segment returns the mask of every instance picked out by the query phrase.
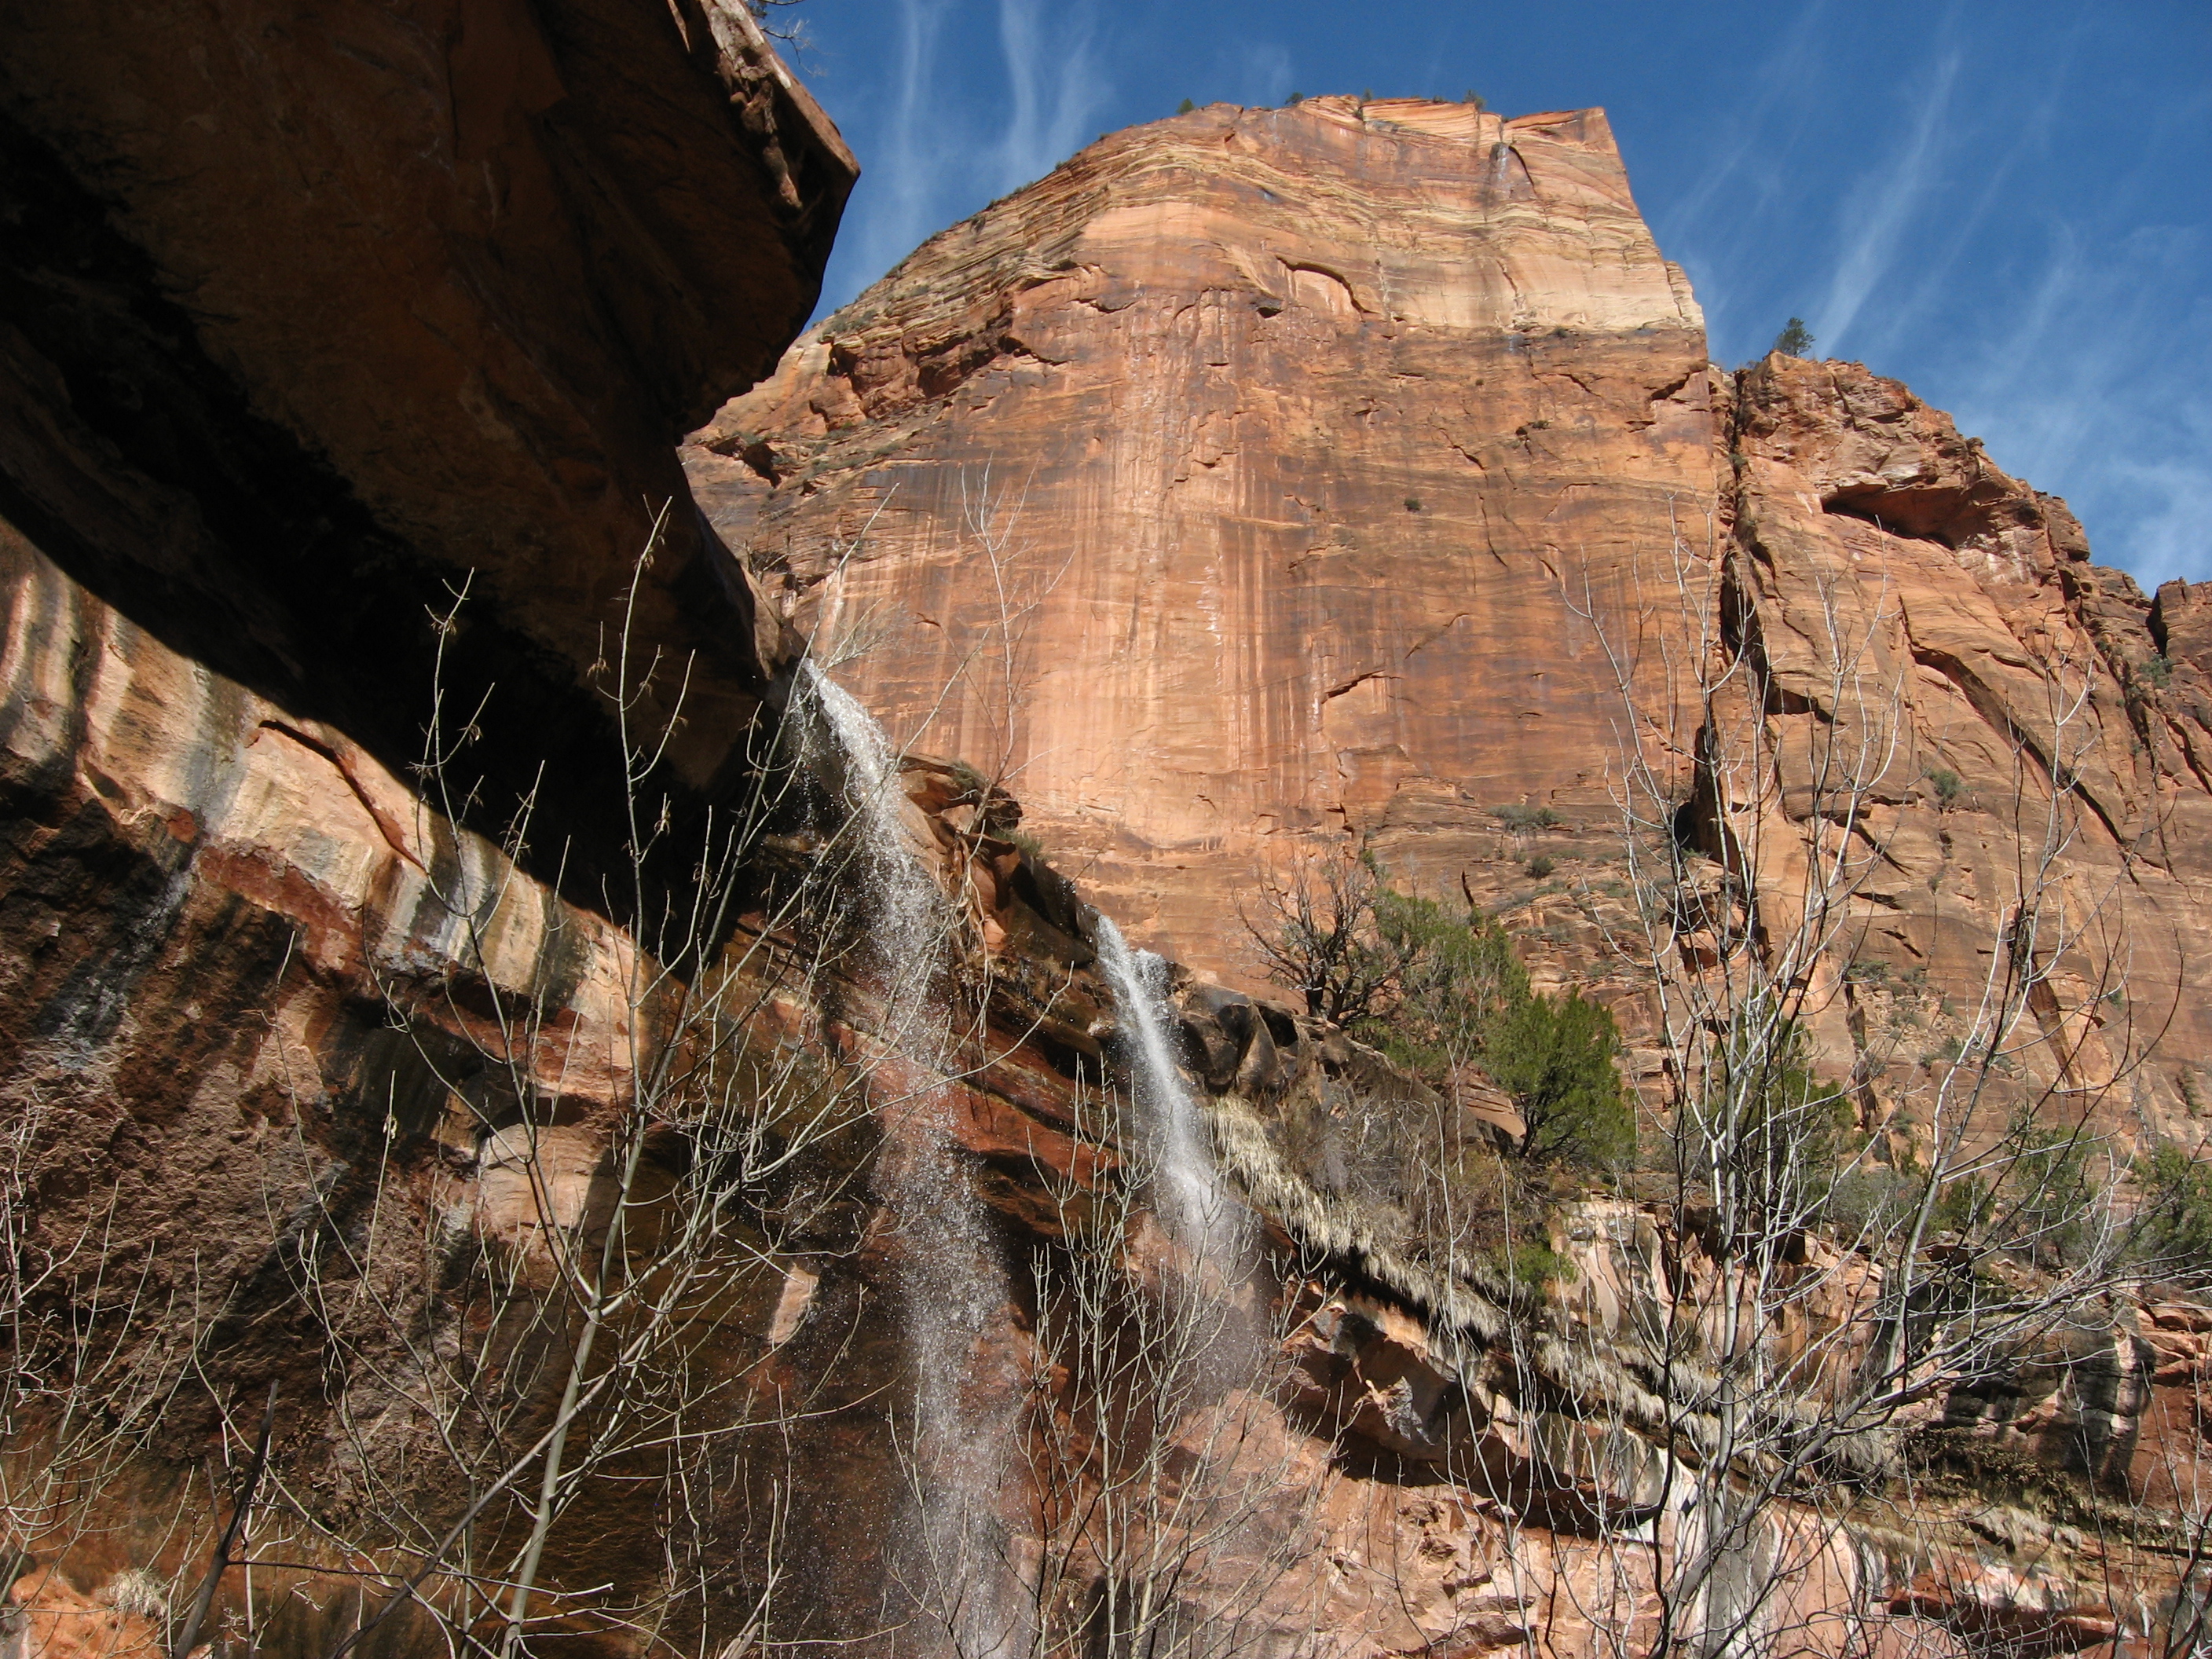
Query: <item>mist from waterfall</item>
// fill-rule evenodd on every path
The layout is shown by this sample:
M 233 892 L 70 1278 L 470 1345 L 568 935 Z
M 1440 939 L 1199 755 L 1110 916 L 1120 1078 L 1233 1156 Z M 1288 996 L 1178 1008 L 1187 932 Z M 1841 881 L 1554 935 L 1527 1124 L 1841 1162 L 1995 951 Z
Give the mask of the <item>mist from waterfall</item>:
M 883 1040 L 912 1070 L 908 1091 L 878 1103 L 886 1129 L 877 1185 L 897 1216 L 901 1237 L 895 1281 L 916 1381 L 912 1464 L 921 1504 L 928 1595 L 938 1597 L 961 1659 L 1021 1652 L 1026 1644 L 1023 1594 L 1011 1571 L 1000 1510 L 1016 1436 L 1018 1390 L 989 1387 L 982 1351 L 1011 1297 L 1006 1267 L 974 1182 L 974 1164 L 953 1139 L 945 1077 L 959 1066 L 961 1017 L 951 991 L 955 915 L 915 839 L 896 753 L 868 709 L 808 661 L 800 669 L 801 742 L 811 762 L 835 761 L 858 836 L 854 860 L 870 943 L 864 979 L 883 1000 Z
M 1170 1237 L 1197 1263 L 1222 1276 L 1234 1275 L 1246 1241 L 1246 1211 L 1224 1184 L 1212 1155 L 1208 1127 L 1176 1063 L 1170 1039 L 1177 1018 L 1169 997 L 1168 963 L 1154 953 L 1132 950 L 1111 919 L 1100 913 L 1094 929 L 1100 964 L 1113 992 L 1116 1017 L 1152 1175 L 1154 1209 Z

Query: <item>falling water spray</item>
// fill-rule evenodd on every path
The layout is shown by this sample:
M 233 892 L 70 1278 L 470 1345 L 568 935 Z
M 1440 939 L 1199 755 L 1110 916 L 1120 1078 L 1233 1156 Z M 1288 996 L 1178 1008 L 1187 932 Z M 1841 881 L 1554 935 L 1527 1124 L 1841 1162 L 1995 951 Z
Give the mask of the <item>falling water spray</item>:
M 909 828 L 896 754 L 868 710 L 809 662 L 801 670 L 802 741 L 817 763 L 833 745 L 858 842 L 854 851 L 871 942 L 866 975 L 882 1003 L 883 1039 L 915 1079 L 899 1100 L 881 1102 L 887 1134 L 878 1185 L 898 1218 L 902 1243 L 896 1278 L 916 1382 L 913 1464 L 921 1493 L 928 1594 L 940 1603 L 961 1659 L 985 1659 L 1024 1650 L 1023 1595 L 1010 1571 L 999 1512 L 1015 1433 L 1016 1390 L 991 1388 L 981 1352 L 1010 1297 L 1006 1266 L 975 1188 L 973 1165 L 954 1142 L 946 1075 L 957 1066 L 959 1015 L 950 988 L 954 916 Z
M 1154 1207 L 1170 1237 L 1204 1271 L 1221 1279 L 1234 1276 L 1245 1243 L 1246 1212 L 1222 1182 L 1211 1152 L 1208 1127 L 1182 1078 L 1170 1044 L 1176 1015 L 1169 999 L 1168 964 L 1154 953 L 1132 951 L 1112 920 L 1100 914 L 1095 929 L 1099 960 L 1111 988 L 1141 1128 L 1153 1171 Z

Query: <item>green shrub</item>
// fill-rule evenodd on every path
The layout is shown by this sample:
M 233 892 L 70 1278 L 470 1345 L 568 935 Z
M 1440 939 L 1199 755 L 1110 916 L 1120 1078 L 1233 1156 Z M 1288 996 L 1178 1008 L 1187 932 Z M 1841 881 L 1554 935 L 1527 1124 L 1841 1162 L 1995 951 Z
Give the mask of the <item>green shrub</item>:
M 1557 868 L 1554 860 L 1547 855 L 1538 854 L 1528 859 L 1523 866 L 1525 872 L 1530 878 L 1540 881 L 1551 876 Z
M 1931 787 L 1940 809 L 1947 811 L 1957 804 L 1963 793 L 1963 783 L 1959 773 L 1946 767 L 1934 766 L 1927 769 L 1925 776 Z
M 1687 1177 L 1703 1182 L 1716 1178 L 1705 1159 L 1707 1148 L 1725 1147 L 1726 1161 L 1717 1177 L 1729 1188 L 1723 1196 L 1742 1226 L 1755 1236 L 1797 1225 L 1823 1197 L 1845 1152 L 1853 1117 L 1848 1091 L 1815 1074 L 1805 1032 L 1792 1020 L 1769 1024 L 1753 1018 L 1728 1036 L 1709 1066 L 1698 1094 L 1688 1103 L 1687 1133 L 1681 1138 Z
M 2142 679 L 2155 689 L 2163 690 L 2168 686 L 2172 678 L 2172 666 L 2170 658 L 2162 653 L 2154 653 L 2141 665 L 2138 672 Z
M 1282 922 L 1272 932 L 1246 921 L 1266 957 L 1269 976 L 1305 993 L 1310 1012 L 1336 1021 L 1406 1070 L 1446 1091 L 1461 1066 L 1477 1066 L 1512 1097 L 1529 1128 L 1520 1153 L 1530 1164 L 1611 1165 L 1633 1156 L 1635 1124 L 1615 1066 L 1620 1039 L 1610 1012 L 1571 991 L 1563 1000 L 1536 994 L 1503 925 L 1476 910 L 1455 914 L 1432 900 L 1395 891 L 1372 855 L 1347 854 L 1306 876 L 1272 907 Z M 1548 809 L 1520 809 L 1556 822 Z
M 2142 1195 L 2133 1229 L 2134 1254 L 2165 1274 L 2198 1280 L 2212 1279 L 2212 1164 L 2169 1144 L 2135 1159 L 2134 1174 Z
M 973 763 L 957 757 L 949 762 L 949 769 L 955 788 L 953 801 L 957 804 L 969 804 L 981 801 L 991 782 Z
M 2011 1121 L 2002 1141 L 1983 1160 L 1988 1175 L 1963 1175 L 1944 1184 L 1933 1214 L 1937 1228 L 1973 1237 L 1977 1243 L 2039 1257 L 2054 1255 L 2065 1262 L 2075 1260 L 2094 1241 L 2102 1217 L 2103 1183 L 2099 1162 L 2106 1150 L 2102 1140 L 2079 1130 L 2045 1127 L 2024 1109 Z
M 1539 1291 L 1549 1282 L 1571 1278 L 1573 1270 L 1571 1262 L 1546 1244 L 1516 1243 L 1496 1246 L 1485 1254 L 1490 1267 L 1511 1285 Z
M 1634 1120 L 1622 1089 L 1616 1063 L 1620 1039 L 1611 1012 L 1571 990 L 1562 1000 L 1534 994 L 1512 1009 L 1487 1033 L 1481 1054 L 1484 1068 L 1513 1097 L 1528 1127 L 1521 1153 L 1531 1161 L 1613 1165 L 1626 1163 L 1635 1153 Z
M 2102 1185 L 2098 1163 L 2106 1148 L 2102 1140 L 2081 1130 L 2041 1127 L 2022 1113 L 2011 1128 L 2012 1151 L 1999 1185 L 1997 1225 L 2002 1241 L 2033 1252 L 2053 1251 L 2063 1261 L 2075 1261 L 2090 1241 L 2097 1222 Z
M 1399 1064 L 1433 1082 L 1443 1081 L 1455 1066 L 1473 1060 L 1483 1051 L 1485 1034 L 1510 1010 L 1530 996 L 1528 976 L 1503 926 L 1489 917 L 1457 917 L 1433 901 L 1385 890 L 1376 896 L 1375 916 L 1378 939 L 1400 963 L 1394 994 L 1383 1010 L 1364 1024 L 1359 1033 Z
M 1491 815 L 1509 830 L 1517 834 L 1555 827 L 1561 822 L 1558 813 L 1548 806 L 1538 806 L 1522 804 L 1504 804 L 1490 808 Z
M 1932 1213 L 1936 1229 L 1964 1235 L 1978 1232 L 1986 1224 L 1992 1212 L 1993 1196 L 1990 1183 L 1972 1174 L 1961 1176 L 1944 1184 Z
M 1193 100 L 1186 96 L 1180 101 L 1176 113 L 1180 114 L 1192 112 L 1195 107 Z
M 1846 1246 L 1856 1241 L 1882 1239 L 1909 1219 L 1921 1199 L 1925 1181 L 1908 1172 L 1882 1167 L 1862 1167 L 1848 1170 L 1838 1176 L 1822 1202 L 1820 1219 Z

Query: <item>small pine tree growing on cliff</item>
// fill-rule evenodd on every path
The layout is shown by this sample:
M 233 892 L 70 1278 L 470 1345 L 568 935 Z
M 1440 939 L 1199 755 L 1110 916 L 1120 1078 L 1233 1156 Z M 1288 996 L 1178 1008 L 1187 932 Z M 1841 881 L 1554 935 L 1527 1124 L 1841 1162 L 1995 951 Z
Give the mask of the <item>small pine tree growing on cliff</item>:
M 2134 1176 L 2143 1199 L 2136 1216 L 2135 1238 L 2136 1250 L 2160 1276 L 2200 1285 L 2212 1280 L 2212 1164 L 2174 1145 L 2165 1144 L 2136 1158 Z
M 1802 318 L 1791 316 L 1773 342 L 1772 350 L 1780 354 L 1801 358 L 1808 356 L 1815 340 Z
M 1611 1012 L 1571 989 L 1562 998 L 1533 994 L 1507 1012 L 1486 1036 L 1482 1051 L 1484 1067 L 1514 1099 L 1527 1126 L 1520 1154 L 1533 1162 L 1607 1164 L 1623 1163 L 1635 1152 L 1634 1121 L 1624 1096 L 1617 1066 L 1619 1036 Z

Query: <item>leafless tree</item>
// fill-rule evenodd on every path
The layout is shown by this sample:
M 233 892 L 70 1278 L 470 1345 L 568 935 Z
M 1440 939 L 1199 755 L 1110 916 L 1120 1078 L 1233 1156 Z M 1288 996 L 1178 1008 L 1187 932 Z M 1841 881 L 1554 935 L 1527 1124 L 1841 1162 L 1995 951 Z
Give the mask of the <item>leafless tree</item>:
M 1764 653 L 1756 592 L 1735 552 L 1676 544 L 1671 586 L 1632 617 L 1574 595 L 1608 653 L 1623 702 L 1616 797 L 1639 920 L 1612 940 L 1650 993 L 1668 1091 L 1648 1118 L 1665 1188 L 1659 1238 L 1628 1231 L 1592 1258 L 1613 1274 L 1614 1312 L 1522 1329 L 1510 1346 L 1509 1393 L 1549 1420 L 1526 1448 L 1552 1504 L 1568 1493 L 1598 1544 L 1586 1570 L 1542 1587 L 1570 1600 L 1600 1646 L 1626 1655 L 1749 1655 L 1909 1638 L 1913 1623 L 1843 1632 L 1838 1607 L 1865 1612 L 1868 1589 L 1848 1531 L 1854 1507 L 1904 1468 L 1905 1431 L 1931 1419 L 1954 1384 L 2003 1370 L 2070 1325 L 2110 1325 L 2109 1297 L 2134 1282 L 2119 1162 L 2091 1128 L 2092 1109 L 2141 1059 L 2142 1048 L 2093 1036 L 2100 1000 L 2124 977 L 2121 884 L 2072 860 L 2084 811 L 2070 781 L 2085 757 L 2095 661 L 2057 654 L 2036 669 L 2040 706 L 2011 712 L 2012 793 L 2002 826 L 2019 851 L 1959 1037 L 1875 1120 L 1868 1064 L 1830 1071 L 1814 1046 L 1864 984 L 1870 874 L 1882 865 L 1884 808 L 1917 777 L 1895 600 L 1879 574 L 1832 574 L 1820 592 L 1819 638 L 1786 684 Z
M 1407 952 L 1376 928 L 1376 902 L 1387 890 L 1382 872 L 1373 859 L 1348 848 L 1337 848 L 1314 857 L 1300 857 L 1286 880 L 1262 879 L 1255 911 L 1239 908 L 1241 921 L 1266 973 L 1300 995 L 1310 1016 L 1348 1027 L 1378 1012 L 1396 989 Z
M 195 1284 L 179 1291 L 159 1272 L 149 1251 L 122 1248 L 112 1233 L 116 1187 L 82 1207 L 79 1224 L 60 1230 L 40 1223 L 34 1200 L 37 1165 L 59 1105 L 34 1094 L 15 1103 L 0 1133 L 0 1340 L 8 1358 L 0 1366 L 0 1625 L 1 1636 L 21 1620 L 6 1594 L 21 1579 L 36 1598 L 78 1553 L 118 1523 L 100 1500 L 125 1480 L 146 1439 L 191 1376 L 195 1339 L 208 1328 Z M 190 1493 L 173 1503 L 165 1524 L 181 1529 L 192 1504 Z M 118 1341 L 117 1333 L 150 1330 L 168 1334 L 166 1341 Z
M 826 1263 L 817 1219 L 847 1195 L 865 1160 L 864 1124 L 899 1085 L 890 1048 L 837 1040 L 829 1026 L 876 1018 L 852 1003 L 853 871 L 867 855 L 855 817 L 817 799 L 822 787 L 770 730 L 750 757 L 752 784 L 729 804 L 684 815 L 659 781 L 666 746 L 683 714 L 688 664 L 636 654 L 626 614 L 614 637 L 605 684 L 620 742 L 624 842 L 607 906 L 622 927 L 551 908 L 521 872 L 536 803 L 526 802 L 496 848 L 459 833 L 475 807 L 459 786 L 477 712 L 447 706 L 441 653 L 415 829 L 426 903 L 445 963 L 386 964 L 381 988 L 398 1042 L 441 1098 L 428 1121 L 406 1121 L 401 1103 L 337 1162 L 295 1113 L 290 1152 L 270 1165 L 270 1224 L 295 1301 L 320 1343 L 323 1400 L 286 1403 L 293 1413 L 318 1407 L 331 1454 L 273 1459 L 244 1520 L 246 1548 L 216 1547 L 214 1573 L 245 1590 L 244 1639 L 262 1641 L 273 1599 L 319 1608 L 336 1659 L 403 1616 L 436 1631 L 451 1651 L 515 1656 L 538 1633 L 619 1632 L 648 1649 L 741 1652 L 771 1642 L 788 1529 L 788 1445 L 822 1383 L 777 1362 Z M 584 1017 L 514 989 L 514 941 L 543 923 L 604 982 Z M 617 1517 L 631 1529 L 616 1575 L 597 1566 L 591 1542 Z M 732 1609 L 713 1581 L 736 1553 L 749 1601 Z M 251 1444 L 250 1419 L 225 1425 L 234 1443 Z M 452 640 L 465 592 L 442 624 Z

